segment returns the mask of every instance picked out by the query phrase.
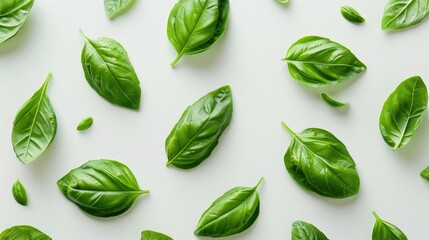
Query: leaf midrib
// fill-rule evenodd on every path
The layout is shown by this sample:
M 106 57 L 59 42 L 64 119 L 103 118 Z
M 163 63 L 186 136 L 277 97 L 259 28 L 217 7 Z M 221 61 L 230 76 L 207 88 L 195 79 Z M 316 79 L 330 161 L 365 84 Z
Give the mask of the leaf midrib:
M 393 17 L 385 24 L 384 23 L 384 27 L 386 27 L 391 24 L 392 20 L 393 21 L 406 10 L 413 1 L 416 1 L 414 0 L 410 0 L 404 7 L 400 12 Z
M 347 64 L 329 63 L 325 63 L 310 61 L 308 61 L 292 60 L 285 58 L 283 60 L 288 63 L 290 63 L 297 64 L 295 63 L 310 64 L 326 66 L 342 66 L 354 68 L 360 68 L 362 67 Z
M 16 6 L 15 7 L 11 9 L 11 11 L 3 13 L 5 14 L 0 14 L 0 18 L 11 14 L 14 12 L 18 11 L 19 10 L 28 4 L 31 4 L 32 1 L 31 0 L 27 1 L 20 5 Z

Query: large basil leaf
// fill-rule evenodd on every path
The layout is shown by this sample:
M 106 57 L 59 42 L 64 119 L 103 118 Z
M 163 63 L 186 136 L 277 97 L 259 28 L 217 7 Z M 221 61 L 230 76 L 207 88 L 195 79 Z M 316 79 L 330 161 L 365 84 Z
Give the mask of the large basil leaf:
M 258 191 L 258 187 L 263 179 L 261 178 L 259 182 L 253 187 L 236 187 L 228 191 L 214 201 L 210 207 L 203 213 L 195 230 L 194 234 L 198 236 L 215 237 L 223 237 L 233 235 L 241 232 L 249 228 L 256 220 L 259 214 L 259 207 L 260 203 Z
M 291 240 L 328 240 L 328 238 L 317 228 L 313 225 L 309 223 L 302 221 L 295 221 L 292 225 Z
M 34 0 L 2 0 L 0 3 L 0 44 L 16 35 L 21 28 L 25 22 L 30 11 L 34 3 Z
M 300 39 L 290 47 L 284 59 L 287 63 L 289 71 L 292 77 L 302 84 L 311 87 L 322 87 L 337 84 L 343 81 L 361 73 L 367 68 L 351 51 L 342 45 L 326 38 L 315 36 L 308 36 Z
M 376 221 L 373 228 L 372 236 L 372 240 L 406 240 L 408 239 L 404 233 L 398 228 L 394 225 L 388 222 L 383 220 L 374 212 L 373 213 L 376 219 Z
M 92 88 L 101 96 L 111 103 L 132 109 L 139 109 L 141 93 L 140 84 L 139 80 L 129 59 L 126 51 L 121 44 L 114 40 L 109 38 L 103 37 L 94 40 L 87 38 L 82 32 L 82 35 L 85 40 L 85 44 L 82 51 L 81 60 L 86 79 Z
M 106 15 L 111 19 L 112 19 L 128 10 L 135 2 L 135 0 L 104 0 L 104 4 Z
M 13 185 L 12 189 L 12 193 L 15 200 L 20 204 L 24 206 L 27 205 L 28 200 L 25 187 L 24 186 L 18 179 Z
M 416 76 L 405 80 L 393 91 L 384 104 L 381 113 L 379 121 L 379 127 L 384 140 L 389 146 L 395 149 L 405 146 L 411 139 L 414 134 L 418 129 L 423 118 L 428 104 L 428 95 L 426 87 L 424 83 L 420 77 Z
M 0 234 L 0 240 L 49 240 L 53 239 L 51 238 L 39 230 L 31 226 L 23 225 L 18 225 L 20 226 L 15 226 L 5 230 L 1 233 Z
M 202 52 L 210 48 L 224 33 L 228 22 L 229 14 L 229 0 L 179 0 L 173 8 L 169 16 L 167 28 L 167 34 L 170 42 L 174 47 L 179 55 L 176 58 L 171 64 L 172 67 L 178 62 L 183 55 L 189 55 Z
M 84 211 L 94 216 L 101 217 L 110 217 L 122 214 L 129 209 L 140 195 L 148 193 L 148 190 L 141 190 L 133 174 L 127 166 L 117 161 L 101 159 L 102 160 L 92 160 L 75 169 L 72 170 L 58 181 L 57 184 L 64 196 L 75 204 Z
M 179 168 L 186 169 L 195 167 L 208 157 L 218 143 L 218 140 L 225 129 L 229 124 L 231 120 L 233 108 L 231 90 L 229 86 L 224 86 L 209 93 L 198 100 L 187 108 L 168 136 L 165 143 L 165 147 L 168 159 L 167 166 L 173 165 Z
M 383 30 L 388 31 L 403 29 L 413 26 L 421 22 L 426 19 L 429 14 L 429 0 L 388 0 L 386 5 L 384 11 L 381 25 Z
M 358 193 L 360 184 L 360 180 L 357 171 L 355 167 L 355 163 L 343 143 L 332 134 L 326 130 L 315 128 L 309 128 L 297 134 L 292 131 L 283 123 L 284 126 L 292 137 L 290 145 L 284 157 L 284 162 L 287 170 L 293 179 L 304 188 L 315 192 L 323 196 L 335 198 L 344 198 L 352 196 Z
M 47 88 L 52 77 L 53 76 L 49 73 L 44 83 L 40 89 L 36 91 L 32 97 L 24 103 L 24 104 L 18 112 L 14 119 L 12 133 L 12 144 L 17 157 L 22 163 L 26 164 L 35 160 L 48 148 L 55 137 L 57 126 L 56 116 L 54 110 L 46 93 Z
M 172 238 L 162 233 L 149 230 L 144 230 L 141 234 L 141 240 L 173 240 Z

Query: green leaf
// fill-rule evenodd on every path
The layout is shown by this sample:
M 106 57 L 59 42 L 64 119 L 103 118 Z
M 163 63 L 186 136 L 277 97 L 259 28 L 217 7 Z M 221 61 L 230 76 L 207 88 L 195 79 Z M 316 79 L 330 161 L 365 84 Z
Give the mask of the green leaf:
M 372 240 L 406 240 L 408 239 L 404 233 L 398 228 L 394 225 L 388 222 L 383 220 L 374 212 L 373 213 L 376 219 L 376 221 L 373 228 L 372 236 Z
M 109 102 L 128 108 L 138 110 L 140 105 L 141 90 L 139 80 L 129 59 L 126 51 L 121 44 L 114 40 L 109 38 L 103 37 L 93 40 L 88 38 L 81 32 L 85 42 L 85 44 L 82 51 L 81 60 L 86 80 L 97 93 Z
M 342 6 L 341 9 L 341 13 L 344 18 L 350 22 L 359 24 L 365 22 L 365 20 L 360 14 L 357 10 L 352 7 L 348 6 Z
M 52 77 L 52 73 L 49 73 L 44 83 L 40 89 L 36 91 L 32 97 L 24 103 L 24 104 L 18 112 L 14 119 L 12 133 L 12 142 L 15 153 L 18 159 L 25 164 L 29 163 L 37 159 L 50 145 L 55 137 L 57 126 L 56 116 L 54 110 L 46 93 L 47 88 Z
M 140 195 L 148 193 L 148 190 L 141 190 L 133 174 L 127 166 L 117 161 L 101 159 L 102 160 L 92 160 L 75 169 L 72 170 L 58 181 L 57 184 L 64 196 L 84 211 L 91 215 L 99 217 L 110 217 L 120 215 L 129 209 Z
M 125 12 L 132 7 L 135 2 L 135 0 L 104 0 L 104 5 L 106 14 L 110 20 Z
M 405 29 L 415 25 L 421 22 L 426 19 L 429 14 L 429 0 L 388 0 L 388 1 L 385 7 L 382 19 L 382 29 L 386 31 Z
M 0 44 L 11 38 L 16 35 L 24 24 L 34 3 L 34 0 L 2 0 L 0 4 Z
M 285 4 L 289 2 L 289 0 L 276 0 L 278 3 Z
M 162 233 L 157 232 L 149 230 L 144 230 L 141 234 L 141 240 L 173 240 L 172 238 Z
M 426 87 L 422 79 L 418 75 L 405 80 L 393 91 L 384 104 L 381 113 L 379 120 L 379 127 L 384 140 L 389 146 L 395 149 L 405 146 L 410 140 L 419 127 L 426 111 L 428 103 L 428 95 Z
M 333 107 L 343 107 L 348 105 L 348 103 L 344 103 L 336 100 L 332 98 L 332 97 L 325 93 L 321 93 L 321 96 L 324 101 L 328 104 Z
M 291 240 L 329 240 L 320 230 L 313 225 L 309 223 L 302 221 L 295 221 L 292 225 Z
M 167 28 L 167 32 L 169 40 L 176 50 L 178 54 L 176 58 L 171 64 L 172 67 L 178 62 L 183 55 L 189 55 L 198 53 L 208 50 L 224 33 L 228 23 L 229 13 L 229 0 L 179 0 L 173 8 L 169 16 Z
M 18 179 L 13 185 L 12 189 L 12 193 L 15 200 L 20 204 L 24 206 L 27 205 L 28 201 L 28 200 L 25 187 L 23 185 Z
M 168 159 L 167 166 L 173 165 L 179 168 L 186 169 L 192 168 L 197 166 L 209 156 L 218 143 L 218 140 L 227 126 L 229 125 L 232 116 L 233 106 L 231 91 L 230 86 L 224 86 L 207 94 L 191 105 L 187 108 L 168 136 L 165 143 L 165 148 Z
M 84 131 L 88 129 L 92 126 L 93 122 L 93 118 L 92 117 L 88 117 L 84 119 L 80 121 L 80 122 L 77 127 L 77 130 L 80 131 Z
M 337 84 L 343 81 L 359 74 L 366 70 L 366 66 L 348 49 L 342 45 L 329 39 L 316 36 L 308 36 L 300 39 L 290 47 L 284 59 L 287 63 L 291 76 L 302 84 L 311 87 L 322 87 Z
M 429 167 L 425 168 L 420 174 L 420 176 L 424 179 L 429 180 Z
M 0 240 L 49 240 L 53 239 L 51 238 L 39 230 L 31 226 L 23 225 L 19 225 L 21 226 L 15 226 L 5 230 L 1 233 L 0 234 Z
M 223 237 L 237 234 L 249 228 L 256 220 L 259 214 L 259 206 L 260 204 L 259 195 L 257 191 L 260 184 L 263 179 L 262 177 L 255 187 L 236 187 L 228 191 L 214 201 L 210 207 L 203 213 L 195 230 L 194 234 L 198 236 L 213 237 Z
M 284 162 L 287 170 L 293 179 L 304 188 L 326 197 L 337 198 L 344 198 L 352 196 L 358 193 L 360 184 L 360 180 L 353 160 L 343 143 L 332 134 L 326 130 L 315 128 L 309 128 L 297 134 L 288 128 L 286 124 L 282 123 L 292 137 L 290 145 L 284 157 Z

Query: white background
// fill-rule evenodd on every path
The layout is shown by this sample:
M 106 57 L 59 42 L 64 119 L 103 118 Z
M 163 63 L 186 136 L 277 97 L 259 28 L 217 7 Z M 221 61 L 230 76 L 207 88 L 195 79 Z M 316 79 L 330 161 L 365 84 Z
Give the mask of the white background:
M 376 211 L 381 217 L 402 229 L 410 239 L 425 239 L 429 212 L 429 183 L 419 177 L 420 171 L 428 165 L 429 116 L 424 119 L 421 127 L 408 146 L 394 152 L 383 141 L 378 128 L 378 118 L 384 101 L 402 80 L 417 74 L 429 83 L 428 40 L 429 22 L 415 28 L 395 33 L 382 33 L 380 24 L 385 1 L 319 0 L 291 0 L 285 7 L 272 0 L 231 0 L 230 21 L 226 34 L 213 48 L 201 54 L 183 57 L 174 69 L 169 66 L 177 55 L 166 36 L 166 22 L 175 0 L 139 0 L 129 12 L 111 21 L 105 15 L 102 1 L 74 0 L 37 0 L 27 22 L 16 37 L 0 45 L 0 230 L 19 224 L 33 225 L 56 240 L 89 239 L 117 240 L 139 239 L 141 230 L 150 229 L 163 232 L 178 240 L 196 239 L 193 231 L 202 213 L 220 195 L 234 186 L 252 186 L 263 176 L 265 180 L 260 188 L 261 205 L 260 216 L 252 227 L 243 233 L 226 239 L 289 239 L 292 221 L 301 220 L 313 223 L 331 239 L 370 239 L 374 220 L 371 211 Z M 294 182 L 285 170 L 283 156 L 291 139 L 280 124 L 283 119 L 296 133 L 311 126 L 329 130 L 345 144 L 356 163 L 361 179 L 361 188 L 358 196 L 344 200 L 333 200 L 305 191 Z M 128 212 L 118 217 L 106 219 L 94 218 L 81 211 L 64 197 L 56 186 L 56 181 L 68 172 L 89 160 L 100 158 L 115 159 L 124 163 L 133 171 L 142 189 L 151 189 L 150 195 L 142 196 Z M 197 168 L 187 171 L 165 166 L 164 140 L 187 106 L 205 94 L 225 84 L 231 85 L 234 101 L 233 119 L 211 156 Z M 91 38 L 106 36 L 117 40 L 125 47 L 141 82 L 142 93 L 141 108 L 138 112 L 112 105 L 100 97 L 86 82 L 80 62 L 83 40 L 79 34 L 80 28 Z M 358 78 L 331 88 L 316 90 L 301 86 L 290 77 L 285 63 L 280 61 L 292 43 L 307 34 L 327 37 L 348 47 L 369 69 Z M 15 156 L 10 139 L 13 119 L 19 108 L 42 84 L 49 71 L 55 75 L 47 92 L 58 117 L 58 131 L 52 146 L 35 162 L 24 166 Z M 341 5 L 351 5 L 361 12 L 368 22 L 358 26 L 347 22 L 340 14 Z M 12 184 L 19 178 L 27 189 L 30 204 L 25 207 L 16 204 L 11 193 Z M 351 103 L 347 110 L 332 109 L 318 97 L 322 90 L 336 98 Z M 75 129 L 78 122 L 86 116 L 94 116 L 94 126 L 86 132 L 79 133 Z

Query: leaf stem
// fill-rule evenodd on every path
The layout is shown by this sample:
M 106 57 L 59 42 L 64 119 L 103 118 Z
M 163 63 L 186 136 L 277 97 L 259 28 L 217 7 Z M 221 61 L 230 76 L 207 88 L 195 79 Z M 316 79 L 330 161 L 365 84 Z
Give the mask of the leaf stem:
M 50 82 L 53 76 L 52 73 L 49 72 L 47 76 L 43 85 L 44 85 L 44 86 L 46 90 L 46 86 L 49 85 Z
M 254 188 L 257 189 L 260 185 L 264 179 L 264 177 L 261 177 L 257 184 L 256 184 Z
M 180 53 L 179 53 L 174 61 L 170 64 L 172 66 L 170 67 L 174 67 L 181 58 L 183 54 L 182 52 Z
M 375 211 L 372 211 L 372 212 L 374 216 L 377 220 L 381 221 L 381 218 L 377 215 Z
M 281 123 L 282 125 L 292 137 L 296 137 L 296 134 L 282 121 Z

